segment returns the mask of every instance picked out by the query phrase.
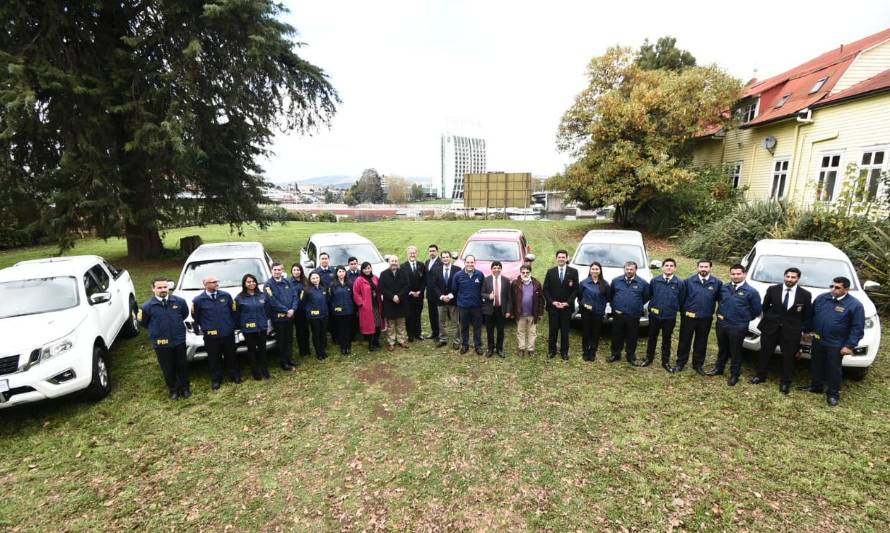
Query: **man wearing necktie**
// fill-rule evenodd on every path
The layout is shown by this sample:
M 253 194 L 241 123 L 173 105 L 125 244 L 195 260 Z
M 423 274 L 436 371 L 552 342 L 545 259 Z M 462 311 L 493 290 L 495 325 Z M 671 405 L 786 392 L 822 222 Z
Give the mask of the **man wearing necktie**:
M 740 378 L 743 349 L 743 342 L 751 320 L 760 316 L 762 309 L 761 298 L 757 290 L 746 283 L 746 268 L 738 263 L 731 267 L 729 272 L 731 283 L 724 284 L 721 289 L 719 297 L 719 308 L 717 312 L 717 324 L 718 358 L 714 369 L 706 373 L 711 376 L 723 374 L 727 361 L 731 361 L 730 374 L 727 382 L 729 386 L 735 386 Z
M 240 375 L 240 366 L 237 359 L 235 338 L 236 318 L 233 299 L 227 292 L 219 290 L 219 282 L 217 276 L 208 276 L 203 279 L 204 291 L 192 300 L 191 313 L 193 320 L 193 330 L 196 335 L 202 335 L 211 377 L 211 388 L 216 391 L 220 388 L 223 378 L 223 363 L 232 383 L 242 383 Z
M 438 302 L 435 298 L 432 287 L 435 282 L 433 278 L 433 271 L 441 268 L 441 261 L 438 257 L 439 253 L 437 244 L 430 244 L 428 247 L 428 258 L 425 264 L 427 274 L 426 283 L 426 292 L 428 316 L 431 332 L 428 339 L 438 340 L 439 334 Z
M 700 259 L 697 264 L 698 273 L 691 276 L 684 280 L 686 287 L 686 293 L 680 308 L 681 319 L 677 352 L 677 364 L 673 369 L 674 373 L 682 371 L 689 359 L 691 349 L 692 355 L 692 365 L 694 370 L 701 375 L 705 374 L 703 366 L 706 358 L 707 342 L 712 323 L 714 310 L 723 284 L 721 280 L 710 274 L 712 263 L 710 259 Z
M 439 322 L 438 327 L 439 333 L 437 349 L 447 345 L 450 337 L 454 351 L 460 348 L 459 326 L 459 316 L 453 289 L 453 279 L 458 270 L 452 263 L 452 254 L 446 250 L 442 250 L 439 264 L 430 275 L 432 279 L 430 290 L 433 297 L 437 302 L 437 310 Z
M 505 319 L 510 318 L 511 301 L 511 280 L 502 276 L 502 263 L 496 260 L 491 263 L 491 274 L 484 279 L 482 289 L 482 313 L 485 324 L 487 337 L 487 356 L 490 357 L 496 353 L 499 357 L 504 358 L 504 333 Z
M 793 266 L 785 270 L 783 283 L 772 285 L 766 291 L 763 303 L 763 317 L 758 326 L 762 336 L 756 375 L 749 380 L 753 384 L 759 384 L 767 381 L 769 363 L 778 345 L 780 351 L 781 361 L 780 393 L 789 394 L 795 357 L 800 353 L 801 334 L 804 322 L 809 319 L 812 309 L 812 294 L 799 286 L 801 271 Z
M 417 260 L 417 248 L 413 245 L 406 248 L 407 260 L 401 267 L 407 271 L 409 280 L 408 304 L 408 312 L 406 318 L 406 329 L 409 342 L 420 341 L 423 339 L 421 326 L 421 316 L 423 308 L 424 294 L 426 287 L 427 272 L 425 265 Z
M 188 362 L 186 352 L 186 329 L 184 321 L 189 315 L 189 310 L 185 300 L 177 296 L 169 294 L 169 281 L 165 278 L 155 278 L 150 285 L 154 296 L 144 303 L 138 313 L 138 319 L 141 325 L 146 328 L 156 354 L 171 400 L 191 397 Z
M 547 305 L 549 326 L 548 343 L 548 358 L 555 358 L 557 350 L 557 338 L 559 337 L 559 351 L 562 359 L 567 361 L 569 357 L 569 342 L 570 324 L 579 285 L 578 271 L 567 265 L 568 255 L 567 250 L 559 250 L 556 254 L 556 265 L 546 272 L 543 290 Z

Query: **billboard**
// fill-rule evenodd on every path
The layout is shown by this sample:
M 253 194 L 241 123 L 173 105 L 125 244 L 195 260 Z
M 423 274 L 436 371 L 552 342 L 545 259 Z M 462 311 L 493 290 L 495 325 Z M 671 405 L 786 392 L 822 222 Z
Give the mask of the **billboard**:
M 471 208 L 526 208 L 530 206 L 532 179 L 531 173 L 518 173 L 488 172 L 466 174 L 464 180 L 464 207 Z

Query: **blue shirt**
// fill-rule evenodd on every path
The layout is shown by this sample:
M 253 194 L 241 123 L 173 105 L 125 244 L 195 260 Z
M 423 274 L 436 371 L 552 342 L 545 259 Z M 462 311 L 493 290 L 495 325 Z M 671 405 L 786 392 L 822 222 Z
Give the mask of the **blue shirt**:
M 698 274 L 695 274 L 684 280 L 686 288 L 686 295 L 681 305 L 681 310 L 687 318 L 710 318 L 713 314 L 716 307 L 716 302 L 719 297 L 720 291 L 723 284 L 719 279 L 714 276 L 709 276 L 708 280 L 703 285 Z
M 626 315 L 634 317 L 640 317 L 643 313 L 644 305 L 650 300 L 650 291 L 649 284 L 644 280 L 637 276 L 629 280 L 624 275 L 616 277 L 611 283 L 610 294 L 612 313 L 619 315 Z
M 235 305 L 236 317 L 238 326 L 242 333 L 253 333 L 268 330 L 268 318 L 273 311 L 267 294 L 258 291 L 251 296 L 240 292 L 235 298 Z
M 313 286 L 309 286 L 304 289 L 302 304 L 306 318 L 315 320 L 327 318 L 328 314 L 328 298 L 327 289 L 323 287 L 317 288 Z
M 330 296 L 329 303 L 331 314 L 335 316 L 346 316 L 355 314 L 355 304 L 353 298 L 353 289 L 351 283 L 347 282 L 345 285 L 341 285 L 337 282 L 334 282 L 329 289 Z
M 840 300 L 835 300 L 830 292 L 819 295 L 813 302 L 812 331 L 817 337 L 818 341 L 829 346 L 855 348 L 863 338 L 865 319 L 864 308 L 861 302 L 849 294 Z
M 685 299 L 686 295 L 686 287 L 685 282 L 675 275 L 671 277 L 670 281 L 666 280 L 664 274 L 652 279 L 650 283 L 651 298 L 649 302 L 649 310 L 650 316 L 654 316 L 663 320 L 674 320 L 681 304 Z
M 207 336 L 214 336 L 225 337 L 233 335 L 236 325 L 234 302 L 230 294 L 223 291 L 216 291 L 214 299 L 205 291 L 194 298 L 191 311 L 194 322 L 195 333 Z
M 732 283 L 723 283 L 719 296 L 719 308 L 717 312 L 718 325 L 737 327 L 747 326 L 749 322 L 760 315 L 762 311 L 761 297 L 756 289 L 744 282 L 734 289 Z
M 477 308 L 481 308 L 482 298 L 481 294 L 484 277 L 482 273 L 477 270 L 470 274 L 465 270 L 460 270 L 457 274 L 452 273 L 451 286 L 456 299 L 457 306 L 464 309 Z
M 172 348 L 184 344 L 186 340 L 186 329 L 184 321 L 189 316 L 189 310 L 185 300 L 177 296 L 171 295 L 166 298 L 166 306 L 154 296 L 143 304 L 138 314 L 138 319 L 141 325 L 148 329 L 149 338 L 155 348 Z
M 269 298 L 270 304 L 273 310 L 272 318 L 273 322 L 288 321 L 287 311 L 298 309 L 299 305 L 298 297 L 290 281 L 283 276 L 279 282 L 270 277 L 266 282 L 265 287 L 265 291 Z
M 595 283 L 589 275 L 579 283 L 580 289 L 578 299 L 581 307 L 586 310 L 598 316 L 604 316 L 607 303 L 609 299 L 609 290 L 604 292 L 601 290 L 605 282 L 601 279 Z

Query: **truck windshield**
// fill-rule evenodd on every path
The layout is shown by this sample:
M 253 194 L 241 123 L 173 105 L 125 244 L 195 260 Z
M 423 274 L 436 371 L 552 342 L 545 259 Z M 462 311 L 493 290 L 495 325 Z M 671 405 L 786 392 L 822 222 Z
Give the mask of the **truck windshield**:
M 507 241 L 471 241 L 467 244 L 461 258 L 465 258 L 469 255 L 473 255 L 476 260 L 489 261 L 520 261 L 520 251 L 518 243 Z
M 348 265 L 348 257 L 357 257 L 359 264 L 366 261 L 370 263 L 381 263 L 383 260 L 375 246 L 371 244 L 363 243 L 356 244 L 347 244 L 328 246 L 322 247 L 319 253 L 324 252 L 328 253 L 330 258 L 330 265 L 334 266 L 343 265 Z
M 186 266 L 181 283 L 178 289 L 185 290 L 203 290 L 203 279 L 208 276 L 216 276 L 219 281 L 219 286 L 225 288 L 240 287 L 244 275 L 250 273 L 257 278 L 258 283 L 263 284 L 267 279 L 266 270 L 262 259 L 256 258 L 236 258 L 232 259 L 203 261 L 190 263 Z
M 633 261 L 637 264 L 638 268 L 645 268 L 649 265 L 644 264 L 642 249 L 640 246 L 629 244 L 617 244 L 613 243 L 599 244 L 582 244 L 572 261 L 573 264 L 589 266 L 592 262 L 597 261 L 604 267 L 614 267 L 619 268 L 623 267 L 625 262 L 629 261 Z
M 849 263 L 842 260 L 808 257 L 772 256 L 761 256 L 751 270 L 751 279 L 760 282 L 774 284 L 783 282 L 785 270 L 790 267 L 798 267 L 802 273 L 800 285 L 813 288 L 824 289 L 829 288 L 833 278 L 842 276 L 851 280 L 851 290 L 857 290 L 856 279 L 853 275 Z
M 45 278 L 0 282 L 0 319 L 20 316 L 58 311 L 78 306 L 79 299 L 76 281 L 74 277 L 51 277 Z

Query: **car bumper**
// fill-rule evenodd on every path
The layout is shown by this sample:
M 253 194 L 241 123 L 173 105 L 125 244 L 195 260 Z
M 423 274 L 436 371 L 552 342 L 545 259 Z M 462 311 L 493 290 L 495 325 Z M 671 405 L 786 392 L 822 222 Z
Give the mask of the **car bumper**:
M 204 345 L 203 336 L 195 335 L 190 329 L 186 335 L 186 339 L 187 359 L 190 361 L 206 359 L 208 355 Z M 240 332 L 236 332 L 236 352 L 240 354 L 247 354 L 247 348 L 244 342 L 244 336 Z M 270 328 L 267 334 L 266 346 L 268 351 L 275 348 L 277 344 L 274 335 L 274 331 Z
M 862 340 L 854 351 L 854 354 L 843 357 L 842 366 L 856 368 L 870 367 L 873 363 L 878 353 L 880 345 L 881 335 L 880 323 L 876 321 L 874 327 L 866 329 Z M 745 349 L 759 352 L 761 348 L 761 338 L 760 331 L 754 326 L 749 326 L 749 330 L 743 342 L 743 346 Z M 810 353 L 802 352 L 801 357 L 806 359 L 810 359 Z M 775 353 L 779 352 L 778 346 Z
M 6 381 L 4 388 L 8 387 L 8 391 L 0 393 L 0 409 L 8 408 L 17 405 L 55 398 L 75 393 L 84 389 L 89 385 L 92 379 L 92 345 L 84 345 L 71 352 L 38 364 L 25 371 L 21 371 L 11 374 L 0 376 L 0 382 Z M 69 370 L 74 372 L 74 377 L 54 384 L 53 379 Z

